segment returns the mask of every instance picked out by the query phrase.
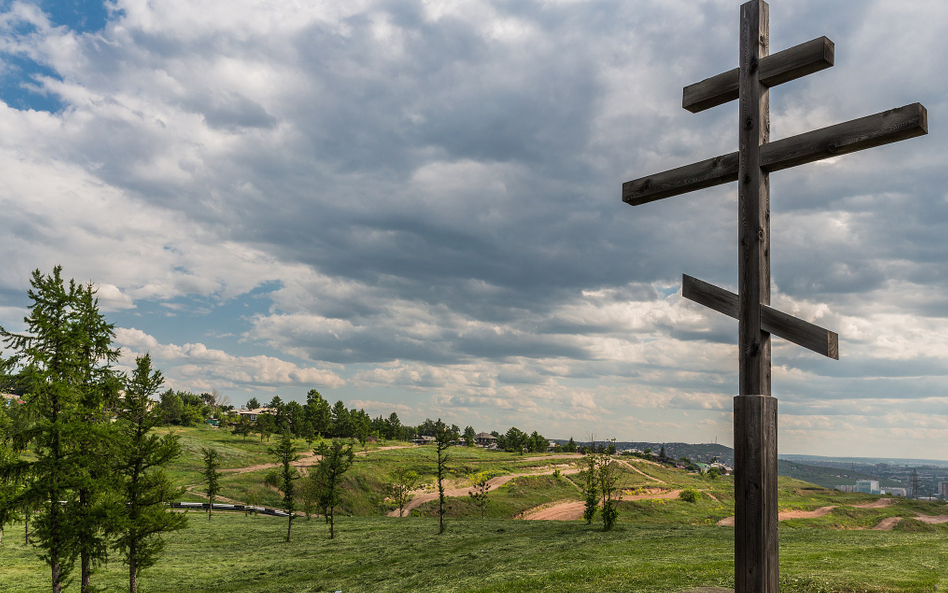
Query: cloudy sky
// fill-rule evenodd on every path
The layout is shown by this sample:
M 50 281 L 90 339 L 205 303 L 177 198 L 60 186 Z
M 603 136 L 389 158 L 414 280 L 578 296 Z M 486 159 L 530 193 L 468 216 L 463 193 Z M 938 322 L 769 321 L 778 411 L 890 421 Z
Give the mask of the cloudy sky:
M 681 273 L 736 289 L 736 187 L 732 184 L 633 208 L 620 202 L 621 182 L 737 149 L 736 103 L 693 115 L 681 109 L 681 87 L 737 66 L 739 0 L 435 1 L 45 0 L 0 3 L 0 326 L 22 330 L 30 270 L 63 264 L 65 276 L 95 282 L 127 364 L 149 351 L 175 389 L 223 391 L 237 405 L 252 396 L 303 400 L 309 388 L 377 415 L 396 411 L 405 423 L 435 417 L 489 431 L 513 426 L 550 436 L 731 443 L 731 399 L 737 392 L 736 322 L 680 298 Z M 772 52 L 824 35 L 836 42 L 836 66 L 771 91 L 772 140 L 918 101 L 929 109 L 930 136 L 772 174 L 773 305 L 840 333 L 840 361 L 828 360 L 775 338 L 773 392 L 780 399 L 781 453 L 948 458 L 948 173 L 944 127 L 948 64 L 948 5 L 938 0 L 775 0 L 770 4 Z

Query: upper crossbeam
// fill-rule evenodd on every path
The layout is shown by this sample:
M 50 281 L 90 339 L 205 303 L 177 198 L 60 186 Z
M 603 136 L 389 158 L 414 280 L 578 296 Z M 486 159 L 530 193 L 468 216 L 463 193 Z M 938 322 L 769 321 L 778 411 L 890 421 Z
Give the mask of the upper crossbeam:
M 760 166 L 766 173 L 928 134 L 927 111 L 919 102 L 905 106 L 765 144 L 760 147 Z M 739 165 L 738 153 L 734 152 L 624 183 L 622 190 L 623 201 L 633 206 L 737 180 Z
M 760 83 L 768 87 L 776 86 L 833 66 L 835 51 L 834 43 L 825 36 L 815 39 L 762 58 L 759 63 Z M 739 69 L 736 68 L 683 88 L 682 108 L 695 113 L 735 100 L 739 97 Z

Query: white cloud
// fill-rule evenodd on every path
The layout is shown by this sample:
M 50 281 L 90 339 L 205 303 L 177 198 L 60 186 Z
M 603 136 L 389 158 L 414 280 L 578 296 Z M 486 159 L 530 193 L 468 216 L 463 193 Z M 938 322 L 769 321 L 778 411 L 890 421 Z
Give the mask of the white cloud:
M 68 276 L 97 283 L 101 307 L 123 320 L 116 335 L 130 353 L 149 350 L 167 366 L 168 379 L 187 388 L 284 389 L 298 397 L 310 384 L 337 388 L 345 400 L 434 408 L 487 423 L 545 422 L 542 432 L 581 433 L 581 426 L 599 423 L 619 437 L 712 438 L 729 430 L 726 409 L 736 388 L 736 322 L 685 301 L 674 292 L 682 271 L 731 288 L 736 277 L 734 187 L 724 187 L 631 209 L 618 202 L 624 180 L 734 150 L 734 105 L 695 116 L 679 109 L 682 86 L 736 66 L 736 7 L 716 1 L 547 2 L 532 8 L 482 0 L 390 4 L 366 0 L 330 3 L 203 2 L 118 0 L 104 29 L 83 34 L 50 22 L 34 4 L 15 2 L 0 12 L 0 55 L 37 61 L 52 74 L 25 81 L 64 103 L 56 114 L 0 105 L 0 210 L 0 321 L 15 328 L 31 270 L 62 264 Z M 935 135 L 772 176 L 774 306 L 840 332 L 841 361 L 830 363 L 775 341 L 775 392 L 788 403 L 789 417 L 820 416 L 819 402 L 832 401 L 834 417 L 858 412 L 860 391 L 882 416 L 908 401 L 932 410 L 948 370 L 948 303 L 944 139 Z M 772 51 L 827 33 L 837 44 L 836 67 L 771 91 L 774 139 L 921 99 L 936 114 L 945 110 L 946 7 L 932 0 L 908 5 L 893 0 L 808 2 L 772 6 Z M 784 443 L 818 446 L 821 426 L 789 423 Z M 870 428 L 878 447 L 921 416 Z M 160 324 L 191 314 L 204 322 L 176 324 L 174 343 L 158 342 Z M 4 84 L 19 84 L 14 63 L 0 67 Z M 239 357 L 252 347 L 269 354 Z
M 347 382 L 334 372 L 326 369 L 302 366 L 274 357 L 262 355 L 252 356 L 233 356 L 221 350 L 208 348 L 202 343 L 191 343 L 180 345 L 159 343 L 154 337 L 134 328 L 116 328 L 116 343 L 123 348 L 122 363 L 131 366 L 135 357 L 149 353 L 171 384 L 181 389 L 205 390 L 213 388 L 251 391 L 255 389 L 268 390 L 286 386 L 339 388 Z

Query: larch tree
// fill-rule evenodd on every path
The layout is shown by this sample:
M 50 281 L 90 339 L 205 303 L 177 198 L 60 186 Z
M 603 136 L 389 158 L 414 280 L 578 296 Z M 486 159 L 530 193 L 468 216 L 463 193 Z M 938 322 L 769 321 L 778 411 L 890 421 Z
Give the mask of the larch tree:
M 465 445 L 468 447 L 476 447 L 476 433 L 473 427 L 467 426 L 464 431 L 464 435 Z
M 72 431 L 71 439 L 75 448 L 76 462 L 77 493 L 75 502 L 64 509 L 67 521 L 71 524 L 76 536 L 80 560 L 80 593 L 91 593 L 93 589 L 91 581 L 94 568 L 107 557 L 110 532 L 114 531 L 110 503 L 117 485 L 114 480 L 111 461 L 114 457 L 116 432 L 110 421 L 112 409 L 116 407 L 120 381 L 111 366 L 119 356 L 119 348 L 113 348 L 114 325 L 108 322 L 99 310 L 95 287 L 91 283 L 77 286 L 73 308 L 75 318 L 72 327 L 77 348 L 75 354 L 76 387 L 78 394 L 78 430 Z
M 449 428 L 439 419 L 436 424 L 434 438 L 435 438 L 436 458 L 436 469 L 437 483 L 439 495 L 439 535 L 444 532 L 445 496 L 444 480 L 447 472 L 447 465 L 450 459 L 447 450 L 454 442 L 458 437 L 457 432 Z
M 482 520 L 485 516 L 487 507 L 489 500 L 489 491 L 491 487 L 490 481 L 490 476 L 488 472 L 480 472 L 475 476 L 472 489 L 469 491 L 469 495 L 473 502 L 481 511 Z
M 292 438 L 289 433 L 284 432 L 277 446 L 269 449 L 269 453 L 276 457 L 280 465 L 277 483 L 277 488 L 283 493 L 283 508 L 288 515 L 288 524 L 285 542 L 290 542 L 292 522 L 295 516 L 295 488 L 299 475 L 298 470 L 291 464 L 301 458 L 294 449 Z
M 118 415 L 118 429 L 117 468 L 121 478 L 122 506 L 116 548 L 121 551 L 129 570 L 129 593 L 137 593 L 139 576 L 142 570 L 155 564 L 164 545 L 161 534 L 185 528 L 186 515 L 173 512 L 166 506 L 182 493 L 182 489 L 174 487 L 162 468 L 179 456 L 181 451 L 177 436 L 171 434 L 160 437 L 152 433 L 152 429 L 160 424 L 160 411 L 151 397 L 157 394 L 163 382 L 160 371 L 152 369 L 150 355 L 136 358 L 136 368 L 125 382 L 125 398 Z
M 414 471 L 410 470 L 406 467 L 402 466 L 394 470 L 391 474 L 388 489 L 393 501 L 399 509 L 399 517 L 404 516 L 404 508 L 413 496 L 413 492 L 419 480 L 419 475 Z
M 591 452 L 587 452 L 583 459 L 583 464 L 587 466 L 581 473 L 583 483 L 581 487 L 584 495 L 585 503 L 583 517 L 587 524 L 591 523 L 598 509 L 599 497 L 599 478 L 597 470 L 597 455 Z
M 219 452 L 215 449 L 202 447 L 202 454 L 204 466 L 202 474 L 206 483 L 205 488 L 205 492 L 208 498 L 208 520 L 211 521 L 212 510 L 214 502 L 220 490 L 219 479 L 221 474 L 218 470 L 220 466 L 220 459 Z
M 320 505 L 325 511 L 330 527 L 330 539 L 334 539 L 334 523 L 335 507 L 341 504 L 340 488 L 343 474 L 351 467 L 354 461 L 354 455 L 352 445 L 344 445 L 340 440 L 335 440 L 330 444 L 322 442 L 315 452 L 321 456 L 317 464 L 313 478 L 317 483 Z
M 601 497 L 601 513 L 604 531 L 609 531 L 614 527 L 618 517 L 618 503 L 620 498 L 617 494 L 617 483 L 619 476 L 617 465 L 609 455 L 603 454 L 597 454 L 598 474 L 598 486 Z
M 77 303 L 80 291 L 73 280 L 66 284 L 62 278 L 60 265 L 49 276 L 34 270 L 28 295 L 32 302 L 25 320 L 26 333 L 16 335 L 0 327 L 0 334 L 7 350 L 13 353 L 9 362 L 15 373 L 17 386 L 23 394 L 29 422 L 19 431 L 19 438 L 31 445 L 32 457 L 22 457 L 0 468 L 0 480 L 23 479 L 25 486 L 15 499 L 26 507 L 37 509 L 31 541 L 41 550 L 42 559 L 50 566 L 52 593 L 60 593 L 79 553 L 82 541 L 82 526 L 77 527 L 66 516 L 67 510 L 77 504 L 77 493 L 84 483 L 84 473 L 80 465 L 85 460 L 76 446 L 87 428 L 81 421 L 81 395 L 79 387 L 83 377 L 83 367 L 79 360 L 83 345 L 82 333 L 78 326 Z

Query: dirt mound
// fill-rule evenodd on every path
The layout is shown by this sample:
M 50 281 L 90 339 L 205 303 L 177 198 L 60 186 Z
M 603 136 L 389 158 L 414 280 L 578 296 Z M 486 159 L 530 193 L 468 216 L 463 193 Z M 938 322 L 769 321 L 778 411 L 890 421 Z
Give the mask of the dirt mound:
M 542 505 L 526 512 L 520 517 L 526 520 L 554 520 L 569 521 L 582 519 L 586 503 L 582 501 L 565 501 L 551 505 Z M 669 491 L 658 489 L 650 489 L 640 494 L 629 494 L 623 493 L 620 499 L 624 501 L 677 498 L 682 490 L 673 490 Z
M 663 484 L 667 483 L 659 479 L 649 475 L 639 469 L 633 465 L 623 460 L 615 460 L 619 463 L 627 467 L 637 473 L 654 482 Z M 646 462 L 655 465 L 659 465 L 652 462 Z
M 918 512 L 915 519 L 924 523 L 931 524 L 939 524 L 948 523 L 948 516 L 944 515 L 935 516 L 925 515 Z
M 491 478 L 488 482 L 492 490 L 516 478 L 521 477 L 548 475 L 553 475 L 556 469 L 550 469 L 543 472 L 511 474 Z M 433 492 L 416 491 L 415 495 L 406 505 L 404 510 L 406 514 L 426 502 L 438 499 L 439 495 L 437 491 Z M 460 497 L 467 496 L 472 489 L 471 485 L 459 488 L 445 488 L 445 496 L 450 497 Z M 561 475 L 578 473 L 581 470 L 577 468 L 560 469 Z M 396 509 L 387 514 L 390 517 L 399 517 L 399 510 Z
M 889 498 L 881 498 L 876 501 L 867 503 L 851 505 L 857 508 L 867 508 L 869 509 L 884 508 L 892 504 L 896 500 Z
M 877 525 L 872 528 L 872 530 L 879 531 L 891 531 L 902 519 L 902 517 L 889 517 L 880 521 Z
M 786 511 L 779 512 L 779 520 L 795 519 L 802 518 L 815 518 L 824 516 L 830 513 L 837 506 L 826 506 L 810 511 L 804 511 L 800 510 Z
M 531 510 L 523 514 L 521 518 L 527 520 L 545 520 L 572 521 L 582 519 L 585 507 L 584 501 L 566 501 L 547 506 L 545 505 Z
M 782 521 L 787 519 L 810 518 L 815 518 L 824 516 L 830 513 L 837 506 L 825 506 L 811 511 L 794 510 L 788 511 L 781 511 L 778 515 L 778 520 Z M 734 526 L 734 517 L 732 516 L 723 519 L 717 522 L 717 526 Z

